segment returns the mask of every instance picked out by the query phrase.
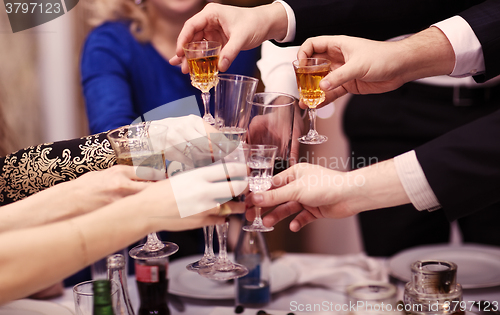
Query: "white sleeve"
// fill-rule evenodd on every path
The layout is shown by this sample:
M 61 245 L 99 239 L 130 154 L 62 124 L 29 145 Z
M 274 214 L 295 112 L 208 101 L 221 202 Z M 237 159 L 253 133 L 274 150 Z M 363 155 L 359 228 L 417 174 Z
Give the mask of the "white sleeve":
M 394 161 L 397 173 L 405 191 L 415 208 L 420 211 L 423 210 L 433 211 L 442 208 L 437 198 L 431 188 L 419 163 L 414 150 L 410 151 L 395 157 Z
M 432 25 L 442 30 L 441 31 L 446 35 L 454 50 L 455 54 L 455 66 L 450 76 L 455 77 L 462 77 L 476 75 L 484 72 L 485 70 L 484 58 L 481 45 L 470 25 L 460 16 L 455 16 Z
M 279 47 L 268 41 L 264 41 L 261 47 L 261 58 L 257 63 L 261 76 L 261 80 L 265 87 L 265 91 L 280 92 L 289 94 L 299 98 L 295 75 L 293 68 L 292 63 L 297 57 L 298 46 L 283 47 Z
M 281 0 L 276 0 L 272 2 L 274 3 L 277 2 L 283 5 L 286 11 L 287 16 L 288 20 L 287 34 L 284 39 L 280 40 L 282 41 L 276 41 L 282 43 L 291 42 L 295 38 L 296 28 L 296 22 L 294 12 L 292 9 L 285 1 Z

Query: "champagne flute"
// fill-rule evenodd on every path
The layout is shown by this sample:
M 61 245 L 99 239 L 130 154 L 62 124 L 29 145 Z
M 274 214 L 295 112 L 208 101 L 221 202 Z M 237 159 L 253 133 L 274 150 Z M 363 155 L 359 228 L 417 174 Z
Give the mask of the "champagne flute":
M 163 125 L 153 125 L 149 121 L 141 124 L 125 126 L 110 131 L 107 136 L 117 157 L 117 164 L 134 166 L 138 177 L 144 180 L 151 181 L 163 180 L 166 179 L 165 157 L 163 151 L 167 143 L 167 127 Z M 129 254 L 132 258 L 146 260 L 167 257 L 178 251 L 179 246 L 174 243 L 160 241 L 156 233 L 150 233 L 147 237 L 147 242 L 143 245 L 139 245 L 131 249 Z
M 219 42 L 211 41 L 198 41 L 185 44 L 183 48 L 188 62 L 191 80 L 192 85 L 201 91 L 204 105 L 204 114 L 203 118 L 208 124 L 215 125 L 215 120 L 209 111 L 210 95 L 209 90 L 218 84 L 218 64 L 221 45 Z
M 276 154 L 278 147 L 273 145 L 249 145 L 249 152 L 247 160 L 247 164 L 250 170 L 249 179 L 248 177 L 250 191 L 255 192 L 260 192 L 268 190 L 272 185 L 273 170 Z M 273 231 L 275 227 L 267 227 L 263 225 L 261 214 L 261 207 L 255 206 L 256 217 L 251 225 L 243 226 L 243 230 L 251 232 L 266 232 Z
M 299 137 L 299 142 L 305 144 L 320 144 L 325 142 L 329 139 L 323 135 L 319 135 L 316 129 L 316 121 L 317 111 L 316 107 L 325 100 L 325 92 L 318 87 L 320 82 L 330 71 L 331 62 L 329 60 L 321 58 L 307 58 L 293 61 L 293 66 L 296 74 L 296 78 L 300 96 L 300 99 L 309 107 L 308 111 L 310 120 L 310 129 L 306 135 Z

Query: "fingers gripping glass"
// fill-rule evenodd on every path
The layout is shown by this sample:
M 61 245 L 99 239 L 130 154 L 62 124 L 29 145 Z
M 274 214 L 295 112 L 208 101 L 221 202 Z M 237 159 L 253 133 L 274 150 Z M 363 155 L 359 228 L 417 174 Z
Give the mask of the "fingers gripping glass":
M 162 125 L 153 125 L 148 122 L 140 124 L 126 126 L 110 131 L 107 136 L 116 155 L 117 159 L 117 164 L 134 166 L 136 170 L 136 175 L 144 180 L 151 181 L 166 180 L 165 156 L 163 151 L 167 143 L 167 127 Z M 179 246 L 174 243 L 160 241 L 156 233 L 150 233 L 147 237 L 147 242 L 143 245 L 137 246 L 130 250 L 129 254 L 132 258 L 144 260 L 167 257 L 178 251 Z
M 216 226 L 219 245 L 219 253 L 214 263 L 199 266 L 198 273 L 207 278 L 217 280 L 228 280 L 244 276 L 249 272 L 245 266 L 231 262 L 227 255 L 227 234 L 229 223 L 227 219 L 225 223 Z M 246 156 L 245 151 L 239 141 L 231 141 L 224 137 L 221 142 L 214 143 L 215 134 L 211 134 L 212 143 L 210 151 L 204 152 L 194 149 L 192 150 L 191 154 L 194 164 L 199 166 L 222 163 L 227 175 L 226 163 L 246 163 Z M 221 209 L 229 207 L 228 202 L 219 205 Z M 219 211 L 223 213 L 227 211 Z M 238 197 L 233 195 L 234 198 Z
M 310 128 L 307 134 L 298 139 L 300 143 L 307 144 L 320 144 L 325 142 L 329 139 L 323 135 L 319 135 L 316 129 L 316 121 L 317 111 L 316 107 L 325 100 L 325 92 L 318 87 L 320 82 L 330 71 L 331 62 L 329 60 L 321 58 L 307 58 L 305 59 L 296 60 L 292 63 L 294 68 L 301 101 L 309 107 L 308 111 L 310 120 Z
M 185 44 L 183 48 L 189 67 L 191 81 L 192 85 L 201 91 L 204 105 L 204 113 L 203 118 L 208 124 L 215 125 L 215 118 L 209 113 L 210 95 L 209 90 L 218 84 L 218 64 L 221 45 L 219 42 L 209 41 L 199 41 Z

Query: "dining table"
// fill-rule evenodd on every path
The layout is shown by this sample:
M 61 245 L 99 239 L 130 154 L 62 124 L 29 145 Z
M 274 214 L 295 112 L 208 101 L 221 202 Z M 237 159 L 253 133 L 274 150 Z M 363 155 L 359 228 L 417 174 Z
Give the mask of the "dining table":
M 392 282 L 397 288 L 397 299 L 402 300 L 406 281 L 402 281 L 403 276 L 394 277 L 394 258 L 380 257 L 369 257 L 362 253 L 339 255 L 304 253 L 286 253 L 272 262 L 271 271 L 271 302 L 262 309 L 269 314 L 277 315 L 284 314 L 327 314 L 342 313 L 341 307 L 346 301 L 345 288 L 352 283 L 375 281 Z M 186 263 L 198 257 L 186 257 L 182 259 L 171 261 L 169 269 L 169 307 L 172 315 L 181 314 L 195 315 L 208 314 L 212 315 L 235 314 L 234 285 L 232 281 L 221 282 L 205 279 L 195 273 L 185 269 Z M 467 279 L 471 284 L 467 283 L 463 291 L 463 301 L 488 301 L 494 303 L 500 301 L 500 282 L 483 282 L 488 280 L 499 281 L 500 273 L 500 260 L 496 261 L 496 254 L 487 258 L 475 255 L 456 247 L 452 247 L 458 259 L 467 259 L 467 272 L 475 271 L 479 278 L 483 272 L 488 273 L 482 282 L 474 283 L 474 279 Z M 50 301 L 74 310 L 74 305 L 72 288 L 66 288 L 63 295 Z M 128 289 L 131 302 L 137 312 L 139 301 L 135 278 L 132 274 L 128 279 Z M 257 314 L 258 309 L 245 309 L 242 315 Z M 481 264 L 482 260 L 492 264 L 487 267 Z M 472 314 L 481 313 L 471 307 Z M 458 275 L 460 275 L 460 263 L 458 263 Z M 475 263 L 479 269 L 473 270 Z M 413 259 L 410 255 L 404 259 Z

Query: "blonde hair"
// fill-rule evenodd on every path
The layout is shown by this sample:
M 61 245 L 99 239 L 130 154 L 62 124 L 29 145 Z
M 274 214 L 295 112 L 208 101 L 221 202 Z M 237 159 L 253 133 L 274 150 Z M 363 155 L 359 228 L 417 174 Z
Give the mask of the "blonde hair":
M 132 0 L 87 0 L 87 8 L 90 14 L 88 22 L 93 28 L 107 21 L 116 21 L 120 20 L 125 21 L 130 21 L 130 31 L 135 38 L 140 42 L 148 42 L 151 38 L 151 27 L 149 18 L 147 12 L 147 7 L 143 4 L 137 4 Z

